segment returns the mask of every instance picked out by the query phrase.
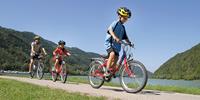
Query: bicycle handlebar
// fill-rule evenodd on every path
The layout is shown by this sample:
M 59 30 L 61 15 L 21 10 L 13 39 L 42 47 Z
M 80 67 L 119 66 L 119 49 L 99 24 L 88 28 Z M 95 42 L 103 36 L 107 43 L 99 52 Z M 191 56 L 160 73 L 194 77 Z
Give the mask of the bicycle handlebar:
M 130 46 L 130 47 L 134 48 L 134 44 L 130 43 L 127 43 L 123 41 L 120 41 L 120 44 L 122 44 L 126 46 Z

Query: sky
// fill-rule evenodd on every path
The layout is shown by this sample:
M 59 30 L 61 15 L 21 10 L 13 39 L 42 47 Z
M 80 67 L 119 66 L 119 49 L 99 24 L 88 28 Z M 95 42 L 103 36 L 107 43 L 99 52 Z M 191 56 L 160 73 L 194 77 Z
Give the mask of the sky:
M 35 33 L 39 35 L 48 40 L 52 41 L 56 43 L 60 40 L 66 41 L 68 47 L 77 47 L 85 51 L 89 52 L 93 52 L 101 54 L 106 54 L 104 43 L 106 35 L 106 31 L 110 24 L 114 21 L 118 19 L 116 11 L 119 7 L 125 7 L 129 8 L 132 12 L 132 17 L 124 24 L 126 28 L 127 34 L 129 38 L 135 45 L 135 49 L 133 50 L 134 58 L 144 63 L 144 64 L 149 71 L 153 72 L 157 69 L 164 63 L 172 57 L 179 53 L 183 52 L 200 43 L 200 0 L 1 0 L 0 5 L 0 26 L 14 29 L 20 31 L 27 31 Z

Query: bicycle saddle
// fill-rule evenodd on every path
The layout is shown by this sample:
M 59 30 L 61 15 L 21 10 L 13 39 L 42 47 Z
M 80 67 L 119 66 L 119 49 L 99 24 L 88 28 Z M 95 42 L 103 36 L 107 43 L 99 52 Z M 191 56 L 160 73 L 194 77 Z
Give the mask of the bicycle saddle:
M 100 56 L 103 58 L 106 59 L 110 58 L 109 57 L 109 56 L 104 54 Z

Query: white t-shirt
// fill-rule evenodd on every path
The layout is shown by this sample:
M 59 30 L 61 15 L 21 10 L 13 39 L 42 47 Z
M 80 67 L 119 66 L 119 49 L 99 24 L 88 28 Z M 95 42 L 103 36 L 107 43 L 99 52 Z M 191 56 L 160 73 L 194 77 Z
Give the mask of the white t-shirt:
M 32 42 L 31 45 L 31 49 L 32 49 L 32 46 L 34 49 L 35 53 L 40 54 L 42 50 L 41 44 L 39 43 L 38 45 L 36 42 Z M 31 50 L 31 55 L 32 57 L 34 54 L 32 51 L 33 50 Z

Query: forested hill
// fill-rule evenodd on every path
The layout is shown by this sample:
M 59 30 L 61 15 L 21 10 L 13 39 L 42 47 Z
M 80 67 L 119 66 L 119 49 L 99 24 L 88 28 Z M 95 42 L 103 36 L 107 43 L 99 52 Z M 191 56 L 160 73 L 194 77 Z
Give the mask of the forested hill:
M 28 66 L 30 54 L 30 45 L 33 40 L 33 37 L 37 34 L 35 34 L 31 32 L 22 32 L 11 29 L 5 28 L 0 26 L 0 70 L 2 69 L 5 70 L 13 70 L 28 71 Z M 72 48 L 67 47 L 67 48 L 72 54 L 72 56 L 71 56 L 66 59 L 68 64 L 72 67 L 71 69 L 71 73 L 77 74 L 86 71 L 88 68 L 88 66 L 90 62 L 89 58 L 100 56 L 98 55 L 99 54 L 86 52 L 80 49 L 75 47 L 70 47 Z M 42 38 L 41 40 L 43 47 L 47 50 L 48 54 L 46 62 L 47 66 L 50 66 L 48 62 L 52 60 L 49 60 L 52 58 L 52 54 L 53 50 L 58 46 L 55 43 L 48 40 Z M 48 69 L 48 67 L 46 67 L 46 72 Z
M 171 79 L 185 79 L 189 80 L 196 79 L 200 79 L 200 44 L 199 44 L 182 53 L 180 53 L 176 55 L 170 59 L 165 63 L 157 70 L 155 72 L 153 76 L 154 78 Z

